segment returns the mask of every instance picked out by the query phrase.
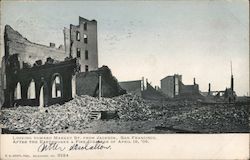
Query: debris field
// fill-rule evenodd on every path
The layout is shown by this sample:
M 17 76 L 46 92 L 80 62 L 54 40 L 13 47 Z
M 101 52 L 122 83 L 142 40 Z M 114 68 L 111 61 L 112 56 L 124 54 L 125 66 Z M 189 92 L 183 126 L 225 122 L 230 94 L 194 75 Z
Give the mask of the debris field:
M 43 108 L 27 106 L 22 106 L 11 108 L 2 109 L 0 121 L 4 129 L 21 133 L 169 133 L 184 132 L 205 133 L 246 132 L 250 131 L 250 116 L 249 104 L 239 106 L 232 104 L 227 104 L 205 105 L 192 101 L 155 101 L 145 100 L 136 95 L 130 94 L 123 95 L 111 98 L 96 98 L 84 95 L 85 96 L 78 96 L 72 100 L 62 105 L 54 105 Z M 109 120 L 107 119 L 100 119 L 94 120 L 90 118 L 91 112 L 102 112 L 105 111 L 114 111 L 118 113 L 118 118 Z

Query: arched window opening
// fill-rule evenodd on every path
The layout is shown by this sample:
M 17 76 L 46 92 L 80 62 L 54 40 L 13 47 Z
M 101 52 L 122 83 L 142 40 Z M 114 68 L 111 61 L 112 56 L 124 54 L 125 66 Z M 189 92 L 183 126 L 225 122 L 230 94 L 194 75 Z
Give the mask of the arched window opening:
M 72 91 L 72 98 L 75 98 L 76 94 L 76 75 L 72 75 L 71 83 Z
M 56 75 L 53 81 L 52 86 L 52 98 L 57 98 L 62 97 L 62 85 L 61 78 L 57 75 Z
M 39 106 L 42 107 L 47 107 L 48 105 L 49 99 L 48 94 L 49 94 L 48 90 L 48 86 L 47 86 L 46 82 L 43 82 L 40 88 L 39 94 L 40 93 L 38 96 L 39 100 Z
M 29 85 L 27 94 L 27 98 L 30 99 L 35 99 L 36 97 L 35 87 L 35 83 L 33 79 L 32 80 Z
M 18 82 L 15 89 L 14 96 L 15 101 L 16 100 L 21 99 L 21 87 L 20 82 Z
M 42 86 L 40 90 L 39 104 L 40 107 L 44 107 L 45 106 L 44 99 L 44 86 Z

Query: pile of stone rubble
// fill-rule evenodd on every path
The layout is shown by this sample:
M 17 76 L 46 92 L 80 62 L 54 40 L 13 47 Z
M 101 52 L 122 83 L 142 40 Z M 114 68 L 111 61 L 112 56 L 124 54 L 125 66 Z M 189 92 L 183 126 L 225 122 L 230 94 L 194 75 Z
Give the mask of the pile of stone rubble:
M 249 132 L 250 128 L 250 110 L 249 105 L 243 105 L 239 106 L 232 104 L 200 105 L 193 102 L 184 102 L 186 101 L 174 102 L 170 101 L 158 102 L 153 101 L 151 102 L 145 101 L 138 96 L 131 94 L 125 94 L 120 96 L 111 98 L 102 98 L 100 99 L 88 96 L 78 96 L 72 100 L 62 105 L 54 105 L 41 109 L 37 107 L 26 106 L 22 106 L 6 109 L 2 109 L 0 118 L 0 122 L 6 130 L 25 133 L 87 133 L 87 131 L 97 133 L 100 131 L 108 131 L 107 126 L 112 130 L 118 131 L 119 129 L 130 132 L 132 130 L 134 132 L 146 130 L 150 130 L 156 126 L 165 127 L 172 126 L 184 130 L 192 130 L 206 133 L 227 132 Z M 93 121 L 90 117 L 91 113 L 98 111 L 115 111 L 118 115 L 119 119 L 99 121 Z M 97 123 L 98 125 L 93 125 L 93 123 Z
M 3 109 L 2 114 L 0 120 L 4 127 L 12 131 L 18 131 L 24 133 L 58 133 L 73 132 L 77 130 L 85 129 L 86 125 L 91 121 L 88 117 L 89 113 L 93 111 L 118 111 L 119 118 L 123 121 L 134 120 L 147 120 L 151 118 L 151 110 L 141 98 L 135 95 L 129 94 L 124 95 L 112 98 L 102 98 L 100 99 L 84 95 L 85 96 L 79 96 L 72 100 L 62 105 L 53 105 L 42 109 L 37 107 L 25 106 L 20 106 L 15 108 Z
M 250 113 L 249 106 L 245 105 L 240 106 L 236 106 L 228 104 L 218 104 L 220 105 L 215 105 L 203 106 L 199 108 L 194 108 L 189 112 L 184 113 L 174 117 L 169 118 L 168 121 L 169 123 L 174 124 L 183 128 L 191 129 L 196 131 L 205 132 L 214 132 L 212 133 L 219 132 L 249 132 L 250 130 Z

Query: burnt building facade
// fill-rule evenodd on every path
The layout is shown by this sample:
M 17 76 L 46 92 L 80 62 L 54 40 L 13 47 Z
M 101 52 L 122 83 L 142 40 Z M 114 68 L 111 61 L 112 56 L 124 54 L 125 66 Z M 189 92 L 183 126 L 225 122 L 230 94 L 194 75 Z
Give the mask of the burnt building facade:
M 80 66 L 77 58 L 73 58 L 69 53 L 65 52 L 65 47 L 61 44 L 57 49 L 54 43 L 52 43 L 48 46 L 34 43 L 28 40 L 8 25 L 5 25 L 4 38 L 5 54 L 2 59 L 1 78 L 1 91 L 3 92 L 1 98 L 1 103 L 3 103 L 3 107 L 12 107 L 16 105 L 45 106 L 57 103 L 63 103 L 71 99 L 76 95 L 76 73 L 79 72 Z
M 99 69 L 98 68 L 98 57 L 97 30 L 97 21 L 95 20 L 91 20 L 91 21 L 81 17 L 79 17 L 79 25 L 73 25 L 71 24 L 69 30 L 68 28 L 64 28 L 64 40 L 65 52 L 70 54 L 69 55 L 74 58 L 77 58 L 81 67 L 79 72 L 85 72 L 95 70 Z
M 62 46 L 58 48 L 56 48 L 54 43 L 50 43 L 50 46 L 43 45 L 34 43 L 28 40 L 24 37 L 18 32 L 14 30 L 11 26 L 7 25 L 5 27 L 4 37 L 5 49 L 5 56 L 4 54 L 5 59 L 8 59 L 8 57 L 17 54 L 21 69 L 26 66 L 29 67 L 27 66 L 31 67 L 34 64 L 39 60 L 43 63 L 45 63 L 46 59 L 49 57 L 57 61 L 63 61 L 68 55 L 65 51 Z
M 199 86 L 195 81 L 195 77 L 193 80 L 193 84 L 190 85 L 186 85 L 181 82 L 180 81 L 180 86 L 179 95 L 182 96 L 191 96 L 200 95 Z
M 18 32 L 8 25 L 5 26 L 4 39 L 5 54 L 2 59 L 1 78 L 0 89 L 3 91 L 0 103 L 4 103 L 4 107 L 11 107 L 17 105 L 46 106 L 57 103 L 62 103 L 71 99 L 76 95 L 77 81 L 82 81 L 76 75 L 80 72 L 86 72 L 98 69 L 97 31 L 97 22 L 94 20 L 89 20 L 79 17 L 79 25 L 73 25 L 71 24 L 69 29 L 65 28 L 63 29 L 64 37 L 64 45 L 60 45 L 57 48 L 54 43 L 50 43 L 49 46 L 38 44 L 30 41 L 24 37 Z
M 182 82 L 182 75 L 174 74 L 175 75 L 164 77 L 166 78 L 161 79 L 161 89 L 162 93 L 166 95 L 167 97 L 174 98 L 174 97 L 179 95 L 181 82 Z
M 164 77 L 166 78 L 161 79 L 161 92 L 167 96 L 167 97 L 172 98 L 181 97 L 185 97 L 198 96 L 196 95 L 200 96 L 199 85 L 197 84 L 196 83 L 194 78 L 194 83 L 191 85 L 187 85 L 183 84 L 182 79 L 182 75 L 174 74 L 175 75 Z
M 119 82 L 119 85 L 129 93 L 131 93 L 141 96 L 142 94 L 143 89 L 143 85 L 144 85 L 142 80 L 136 80 L 132 81 L 127 81 Z
M 27 105 L 32 106 L 40 106 L 42 107 L 51 105 L 57 103 L 63 103 L 72 99 L 73 93 L 75 88 L 73 87 L 75 72 L 76 74 L 76 59 L 73 59 L 53 64 L 48 63 L 46 64 L 29 67 L 20 68 L 20 62 L 18 59 L 18 55 L 11 55 L 6 62 L 6 71 L 5 69 L 6 77 L 6 86 L 4 90 L 4 95 L 5 99 L 3 107 L 9 107 L 21 105 L 23 106 Z

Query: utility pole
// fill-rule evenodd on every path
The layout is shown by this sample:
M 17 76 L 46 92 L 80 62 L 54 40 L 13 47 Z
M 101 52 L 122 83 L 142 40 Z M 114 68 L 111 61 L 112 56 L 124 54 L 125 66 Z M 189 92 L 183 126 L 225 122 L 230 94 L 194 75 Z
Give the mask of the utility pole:
M 141 86 L 141 90 L 144 91 L 145 90 L 144 81 L 144 77 L 142 77 Z
M 212 94 L 211 93 L 211 84 L 209 82 L 208 89 L 208 95 Z

